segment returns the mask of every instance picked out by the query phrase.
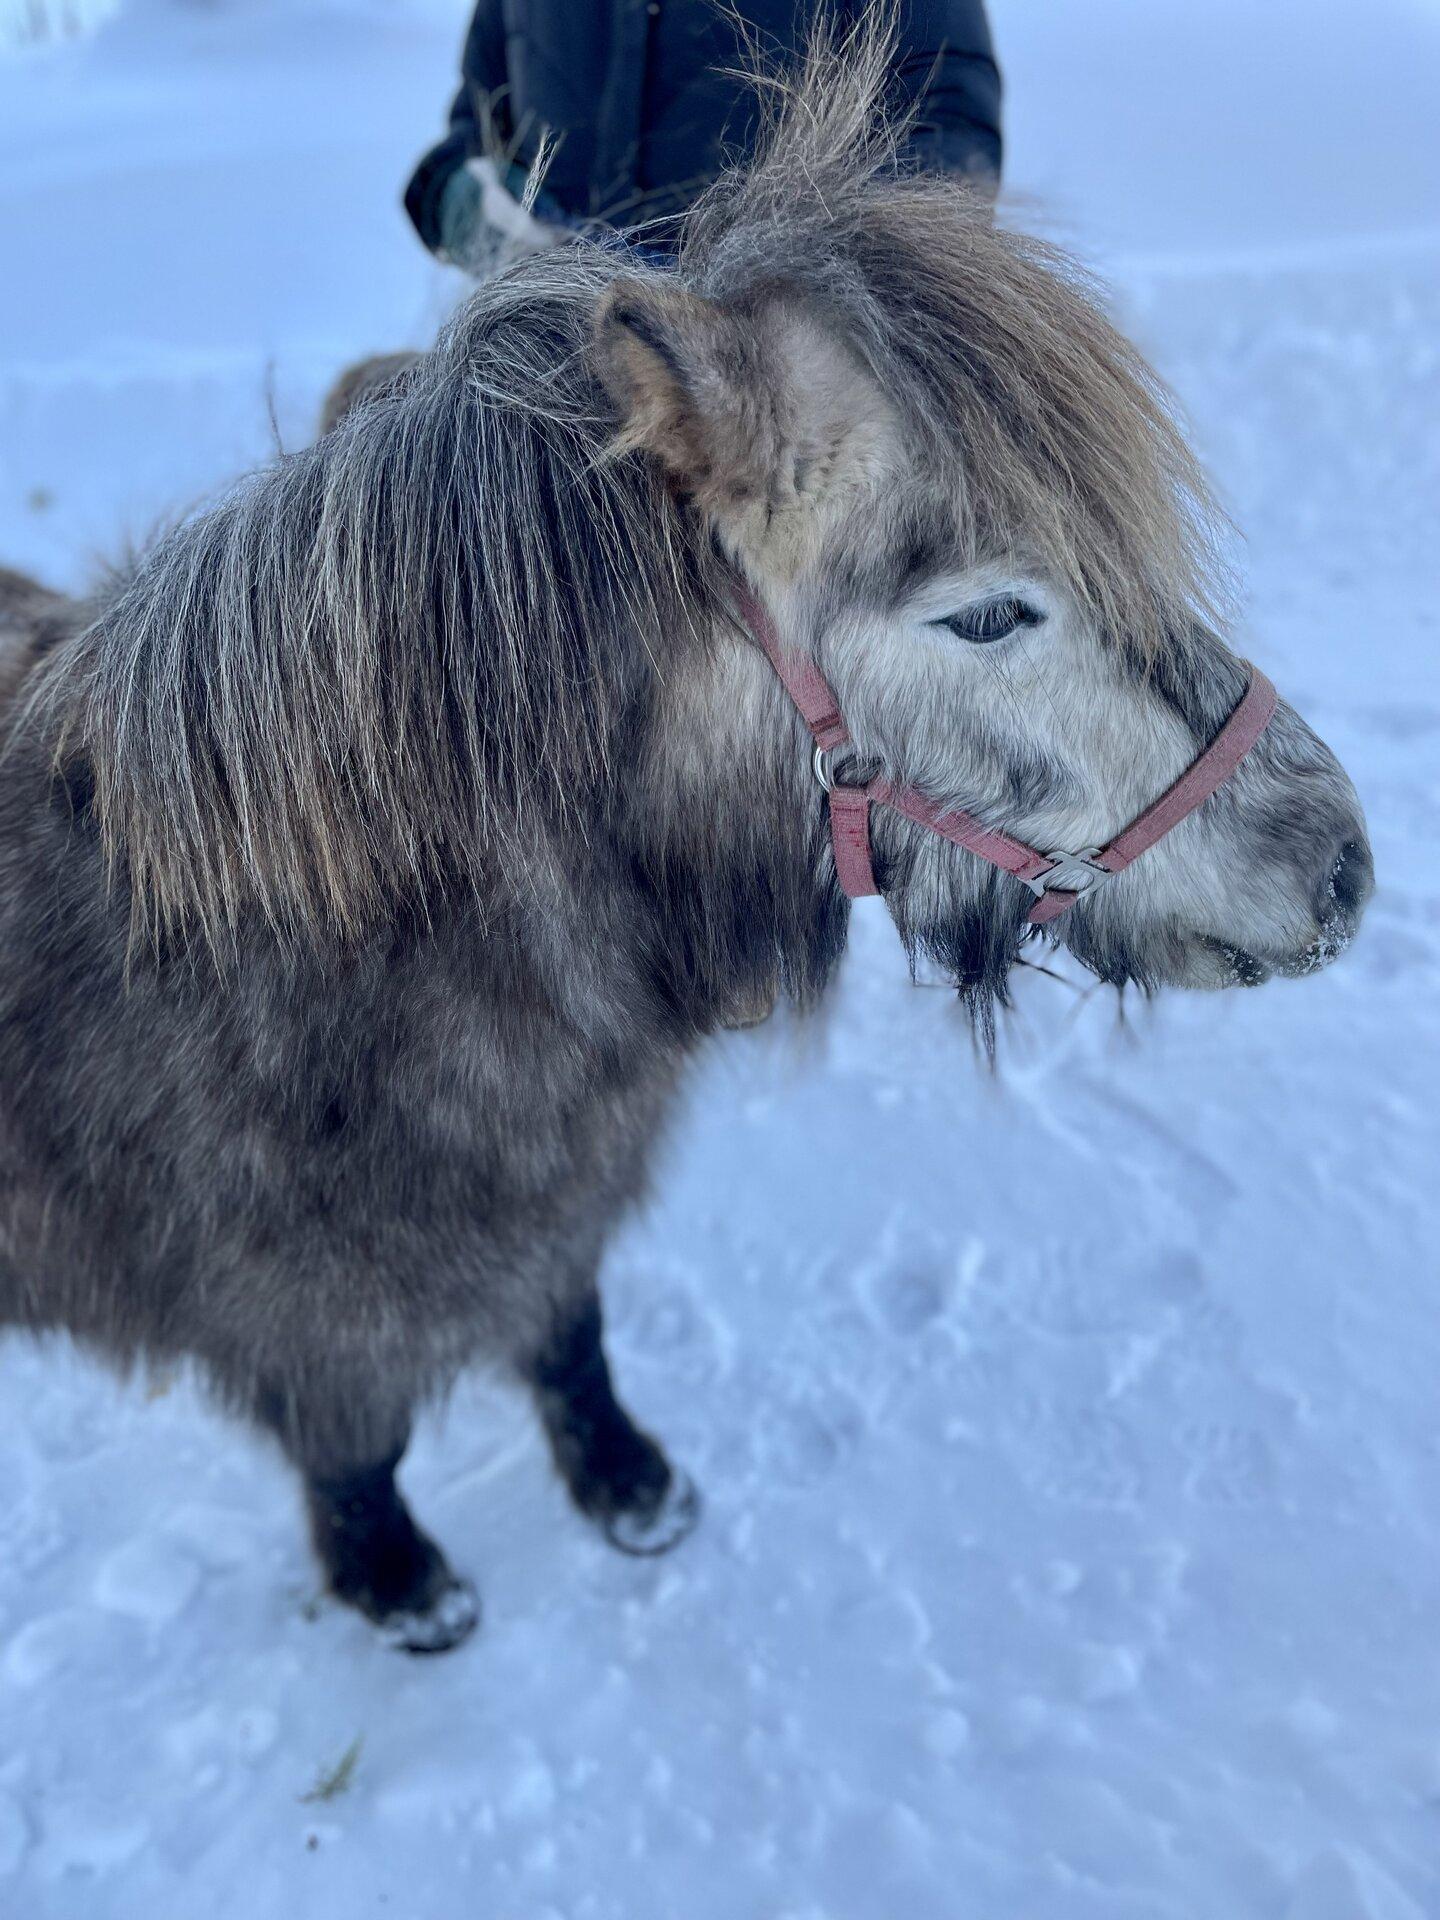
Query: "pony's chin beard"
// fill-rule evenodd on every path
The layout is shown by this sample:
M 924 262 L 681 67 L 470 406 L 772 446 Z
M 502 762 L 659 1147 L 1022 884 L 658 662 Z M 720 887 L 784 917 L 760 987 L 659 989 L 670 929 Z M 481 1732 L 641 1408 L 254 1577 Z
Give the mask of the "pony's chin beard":
M 1144 998 L 1167 986 L 1204 990 L 1260 985 L 1285 968 L 1216 937 L 1186 934 L 1173 927 L 1146 929 L 1141 935 L 1117 925 L 1113 916 L 1097 919 L 1080 904 L 1039 937 L 1046 950 L 1064 947 L 1101 983 L 1117 990 L 1136 989 Z M 919 927 L 899 926 L 912 960 L 921 955 L 947 977 L 955 989 L 982 1050 L 993 1062 L 997 1043 L 997 1011 L 1011 1006 L 1010 975 L 1035 936 L 1028 926 L 1024 900 L 1008 908 L 989 888 L 952 917 L 935 919 Z
M 1183 977 L 1186 965 L 1186 943 L 1169 931 L 1157 930 L 1140 937 L 1117 923 L 1114 915 L 1097 916 L 1083 903 L 1073 907 L 1047 930 L 1052 943 L 1063 946 L 1102 983 L 1122 990 L 1132 986 L 1146 995 Z
M 901 928 L 902 937 L 913 962 L 922 955 L 946 977 L 955 990 L 981 1049 L 993 1062 L 996 1045 L 996 1011 L 1010 1006 L 1009 974 L 1019 961 L 1026 932 L 1023 911 L 1006 919 L 978 907 L 949 922 L 939 922 L 916 929 Z

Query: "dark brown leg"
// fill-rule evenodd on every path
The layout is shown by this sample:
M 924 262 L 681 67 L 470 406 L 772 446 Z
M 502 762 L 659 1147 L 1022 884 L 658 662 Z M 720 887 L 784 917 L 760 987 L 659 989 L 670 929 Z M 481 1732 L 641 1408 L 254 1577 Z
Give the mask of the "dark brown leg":
M 437 1545 L 416 1526 L 394 1483 L 398 1452 L 387 1459 L 337 1474 L 306 1476 L 306 1496 L 314 1545 L 334 1594 L 372 1619 L 394 1643 L 413 1653 L 446 1651 L 467 1637 L 478 1621 L 479 1609 L 474 1590 L 453 1573 Z
M 256 1410 L 262 1422 L 274 1431 L 302 1476 L 313 1543 L 333 1594 L 377 1624 L 392 1643 L 411 1652 L 442 1652 L 466 1638 L 480 1619 L 475 1590 L 452 1571 L 439 1547 L 417 1527 L 397 1487 L 394 1476 L 409 1437 L 409 1417 L 400 1404 L 386 1405 L 382 1396 L 358 1382 L 346 1381 L 342 1392 L 334 1380 L 320 1393 L 312 1376 L 302 1387 L 291 1381 L 261 1392 Z
M 671 1466 L 657 1443 L 637 1427 L 617 1399 L 602 1344 L 602 1322 L 599 1295 L 592 1287 L 570 1312 L 558 1319 L 545 1345 L 524 1370 L 534 1392 L 558 1469 L 578 1509 L 598 1524 L 612 1544 L 623 1551 L 641 1555 L 659 1554 L 676 1545 L 692 1528 L 699 1514 L 699 1497 L 688 1477 Z

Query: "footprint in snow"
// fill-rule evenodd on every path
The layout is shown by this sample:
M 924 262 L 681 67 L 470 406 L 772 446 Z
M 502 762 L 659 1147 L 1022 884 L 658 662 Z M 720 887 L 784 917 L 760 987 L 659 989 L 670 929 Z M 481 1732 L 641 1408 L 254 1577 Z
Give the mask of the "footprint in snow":
M 1273 1451 L 1264 1434 L 1255 1429 L 1221 1424 L 1197 1423 L 1182 1428 L 1177 1438 L 1187 1462 L 1184 1484 L 1187 1496 L 1199 1504 L 1216 1507 L 1251 1508 L 1272 1504 L 1277 1494 L 1277 1475 Z
M 45 1879 L 72 1883 L 97 1882 L 120 1869 L 144 1849 L 152 1834 L 149 1822 L 141 1816 L 127 1816 L 94 1797 L 75 1797 L 48 1806 L 37 1862 Z
M 776 1407 L 752 1429 L 752 1445 L 759 1470 L 783 1484 L 805 1486 L 818 1482 L 834 1470 L 855 1447 L 865 1422 L 859 1408 L 837 1391 L 826 1398 L 823 1410 L 802 1403 Z
M 947 1300 L 946 1280 L 939 1265 L 922 1254 L 904 1260 L 885 1264 L 868 1275 L 864 1283 L 867 1300 L 875 1320 L 897 1338 L 905 1339 L 917 1336 L 943 1314 Z
M 722 1367 L 724 1350 L 721 1327 L 684 1280 L 671 1275 L 658 1275 L 646 1286 L 639 1277 L 627 1293 L 616 1323 L 619 1345 L 647 1361 L 657 1362 L 695 1382 L 712 1379 Z
M 1038 1331 L 1067 1338 L 1153 1331 L 1157 1321 L 1170 1318 L 1176 1308 L 1188 1308 L 1204 1290 L 1204 1273 L 1198 1257 L 1188 1248 L 1170 1245 L 1137 1248 L 1078 1238 L 1043 1243 L 1003 1285 L 1019 1318 Z
M 99 1609 L 84 1607 L 63 1607 L 26 1621 L 0 1653 L 0 1680 L 19 1689 L 41 1689 L 62 1673 L 100 1668 L 113 1660 L 115 1652 L 113 1630 Z
M 1022 1479 L 1038 1494 L 1058 1504 L 1100 1510 L 1127 1510 L 1138 1502 L 1144 1479 L 1141 1451 L 1127 1425 L 1112 1415 L 1092 1409 L 1072 1409 L 1041 1408 L 1037 1420 L 1018 1425 L 1012 1438 Z
M 1218 1363 L 1229 1363 L 1242 1345 L 1242 1326 L 1236 1313 L 1220 1301 L 1208 1295 L 1197 1302 L 1186 1321 L 1181 1362 L 1185 1369 L 1202 1375 L 1210 1373 Z
M 30 1503 L 0 1522 L 0 1553 L 6 1574 L 23 1582 L 31 1579 L 50 1563 L 58 1559 L 69 1543 L 59 1514 L 55 1509 Z
M 178 1545 L 161 1537 L 140 1537 L 114 1550 L 101 1565 L 94 1587 L 96 1601 L 108 1609 L 156 1626 L 174 1619 L 188 1605 L 199 1583 L 200 1571 L 194 1559 Z

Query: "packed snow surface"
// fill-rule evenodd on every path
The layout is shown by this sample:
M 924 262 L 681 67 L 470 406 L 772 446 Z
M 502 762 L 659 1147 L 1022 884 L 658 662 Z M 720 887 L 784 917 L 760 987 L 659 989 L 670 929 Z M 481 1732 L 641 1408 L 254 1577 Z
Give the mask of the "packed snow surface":
M 1321 978 L 1131 1012 L 1083 982 L 1025 977 L 994 1078 L 980 1069 L 946 993 L 911 987 L 883 912 L 862 910 L 831 1015 L 808 1033 L 779 1022 L 714 1047 L 668 1150 L 656 1205 L 614 1248 L 606 1278 L 616 1368 L 631 1402 L 705 1485 L 706 1522 L 673 1559 L 622 1560 L 567 1510 L 518 1394 L 477 1379 L 423 1429 L 404 1472 L 419 1515 L 485 1591 L 482 1633 L 443 1661 L 409 1661 L 318 1595 L 288 1472 L 180 1377 L 119 1386 L 61 1346 L 0 1349 L 0 1912 L 9 1920 L 270 1920 L 283 1914 L 501 1920 L 1423 1920 L 1440 1912 L 1440 1260 L 1440 570 L 1437 565 L 1440 273 L 1434 116 L 1440 13 L 1412 4 L 1063 8 L 995 0 L 1010 82 L 1013 180 L 1111 274 L 1120 313 L 1178 390 L 1247 544 L 1249 599 L 1241 640 L 1345 760 L 1370 813 L 1380 888 L 1355 949 Z M 405 167 L 440 119 L 462 21 L 459 3 L 129 4 L 94 31 L 0 56 L 0 557 L 63 583 L 203 490 L 307 435 L 322 384 L 358 351 L 424 341 L 455 290 L 409 239 L 395 204 Z

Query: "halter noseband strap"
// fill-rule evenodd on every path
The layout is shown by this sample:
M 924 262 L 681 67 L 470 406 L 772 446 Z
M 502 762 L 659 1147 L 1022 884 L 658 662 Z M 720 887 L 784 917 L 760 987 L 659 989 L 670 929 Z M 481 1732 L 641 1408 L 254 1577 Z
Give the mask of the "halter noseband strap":
M 838 785 L 830 771 L 833 751 L 853 743 L 834 691 L 811 658 L 785 648 L 772 617 L 751 590 L 737 580 L 734 595 L 742 618 L 798 709 L 815 742 L 814 769 L 827 794 L 837 878 L 844 893 L 852 899 L 878 893 L 870 850 L 869 815 L 872 804 L 883 804 L 1016 877 L 1037 897 L 1028 922 L 1039 926 L 1060 917 L 1079 897 L 1133 862 L 1212 796 L 1230 777 L 1264 731 L 1278 704 L 1276 690 L 1260 669 L 1252 667 L 1248 689 L 1214 740 L 1170 787 L 1105 847 L 1043 853 L 959 809 L 944 809 L 915 788 L 897 786 L 881 776 L 862 786 Z

